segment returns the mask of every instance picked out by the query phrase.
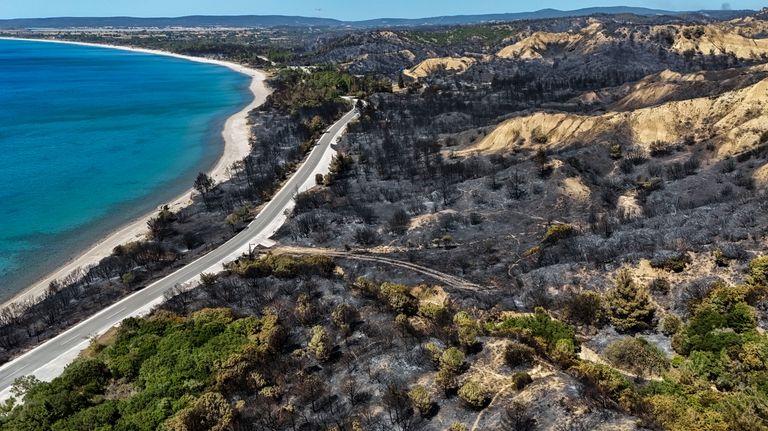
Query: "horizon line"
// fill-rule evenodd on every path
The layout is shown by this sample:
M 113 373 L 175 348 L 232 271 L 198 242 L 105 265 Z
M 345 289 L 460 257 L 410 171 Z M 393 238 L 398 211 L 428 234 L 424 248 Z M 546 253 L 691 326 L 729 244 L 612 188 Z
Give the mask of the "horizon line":
M 507 15 L 535 13 L 548 11 L 563 12 L 577 12 L 592 9 L 617 9 L 626 8 L 665 12 L 682 13 L 723 12 L 734 12 L 759 11 L 755 9 L 707 9 L 687 10 L 663 9 L 635 6 L 618 5 L 616 6 L 592 6 L 575 9 L 568 9 L 546 8 L 534 10 L 511 12 L 493 12 L 481 13 L 425 16 L 412 18 L 404 17 L 387 16 L 352 20 L 346 20 L 338 18 L 303 15 L 277 14 L 195 14 L 171 16 L 111 15 L 73 15 L 1 18 L 0 21 L 32 20 L 67 19 L 166 19 L 178 19 L 196 17 L 266 17 L 299 18 L 337 21 L 343 23 L 354 23 L 379 20 L 419 20 L 441 18 L 466 17 L 496 15 Z

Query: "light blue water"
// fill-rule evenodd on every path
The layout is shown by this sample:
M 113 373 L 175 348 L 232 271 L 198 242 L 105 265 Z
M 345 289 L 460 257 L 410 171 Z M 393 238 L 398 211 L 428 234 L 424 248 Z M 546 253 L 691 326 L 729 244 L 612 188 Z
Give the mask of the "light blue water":
M 212 166 L 224 147 L 220 133 L 225 119 L 246 105 L 251 96 L 248 90 L 249 78 L 222 67 L 161 56 L 99 48 L 25 41 L 0 40 L 0 300 L 6 299 L 67 260 L 111 230 L 167 201 L 190 187 L 197 173 Z

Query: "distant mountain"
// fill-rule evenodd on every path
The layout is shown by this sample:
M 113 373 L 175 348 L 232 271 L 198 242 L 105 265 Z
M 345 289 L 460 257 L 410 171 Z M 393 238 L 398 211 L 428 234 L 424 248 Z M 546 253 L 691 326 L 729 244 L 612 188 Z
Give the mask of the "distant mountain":
M 149 28 L 156 27 L 160 28 L 175 27 L 241 27 L 248 28 L 290 26 L 301 27 L 313 26 L 318 27 L 332 27 L 345 25 L 342 21 L 332 19 L 292 16 L 275 16 L 267 15 L 261 16 L 249 15 L 241 16 L 189 16 L 173 18 L 146 18 L 124 17 L 67 17 L 16 19 L 0 20 L 0 29 L 58 28 L 78 28 L 111 27 L 121 28 L 140 27 Z
M 185 27 L 231 27 L 252 28 L 275 27 L 341 27 L 364 28 L 410 26 L 463 25 L 482 23 L 587 16 L 601 14 L 630 14 L 644 16 L 670 15 L 675 16 L 697 16 L 718 19 L 729 19 L 756 13 L 753 11 L 708 11 L 682 12 L 643 8 L 619 6 L 615 7 L 596 7 L 565 11 L 553 9 L 545 9 L 533 12 L 473 15 L 444 16 L 414 19 L 386 18 L 361 21 L 342 21 L 333 19 L 293 16 L 264 15 L 222 16 L 189 16 L 173 18 L 98 17 L 70 17 L 15 19 L 0 20 L 0 29 L 65 28 L 83 28 L 104 27 L 127 28 L 133 27 L 154 28 Z

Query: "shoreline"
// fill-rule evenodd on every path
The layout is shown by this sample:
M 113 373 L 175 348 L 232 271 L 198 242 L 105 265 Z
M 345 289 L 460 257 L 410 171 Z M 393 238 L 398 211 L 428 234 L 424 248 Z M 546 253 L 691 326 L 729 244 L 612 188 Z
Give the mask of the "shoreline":
M 196 62 L 221 66 L 245 75 L 251 78 L 249 89 L 253 97 L 248 105 L 227 119 L 221 132 L 224 144 L 223 151 L 213 167 L 207 173 L 219 183 L 227 179 L 227 170 L 232 164 L 245 158 L 250 152 L 250 129 L 248 125 L 248 113 L 263 104 L 270 92 L 265 83 L 267 76 L 265 72 L 235 63 L 156 50 L 113 45 L 59 40 L 0 37 L 0 40 L 7 40 L 65 44 L 117 50 L 170 57 Z M 139 239 L 147 233 L 147 221 L 157 213 L 156 209 L 131 221 L 104 236 L 85 249 L 76 251 L 71 259 L 2 303 L 1 309 L 16 303 L 35 302 L 45 293 L 52 281 L 64 278 L 77 269 L 98 263 L 102 259 L 110 255 L 116 246 Z M 165 204 L 175 211 L 190 204 L 193 190 L 190 186 L 186 191 Z

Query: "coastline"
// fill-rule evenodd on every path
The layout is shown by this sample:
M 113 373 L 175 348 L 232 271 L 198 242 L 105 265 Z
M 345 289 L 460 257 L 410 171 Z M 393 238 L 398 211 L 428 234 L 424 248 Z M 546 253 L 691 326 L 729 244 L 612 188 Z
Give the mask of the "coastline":
M 247 121 L 249 112 L 263 104 L 270 92 L 265 83 L 267 73 L 231 62 L 183 55 L 164 51 L 113 45 L 58 40 L 0 37 L 0 40 L 19 40 L 35 42 L 67 44 L 109 49 L 114 49 L 132 52 L 170 57 L 196 62 L 221 66 L 250 77 L 249 91 L 254 96 L 248 105 L 227 119 L 221 132 L 224 143 L 224 149 L 216 164 L 208 172 L 218 183 L 227 179 L 227 170 L 233 163 L 243 159 L 250 153 L 250 131 Z M 114 247 L 143 237 L 147 232 L 147 221 L 156 214 L 157 209 L 139 217 L 106 235 L 84 250 L 74 253 L 74 257 L 66 263 L 33 283 L 3 303 L 1 309 L 15 303 L 34 302 L 45 292 L 52 281 L 66 277 L 76 269 L 95 264 L 112 253 Z M 172 210 L 178 210 L 190 204 L 193 191 L 191 187 L 183 193 L 166 203 Z

